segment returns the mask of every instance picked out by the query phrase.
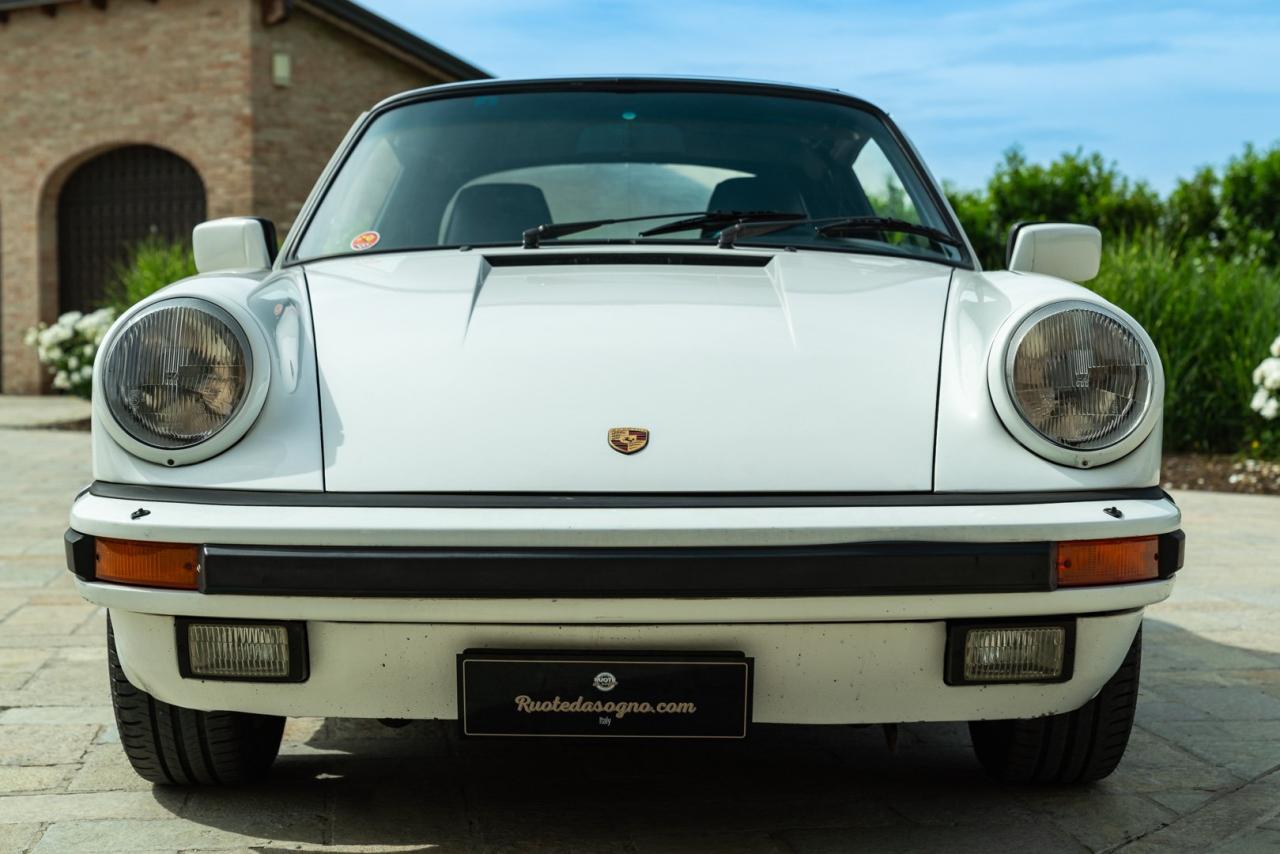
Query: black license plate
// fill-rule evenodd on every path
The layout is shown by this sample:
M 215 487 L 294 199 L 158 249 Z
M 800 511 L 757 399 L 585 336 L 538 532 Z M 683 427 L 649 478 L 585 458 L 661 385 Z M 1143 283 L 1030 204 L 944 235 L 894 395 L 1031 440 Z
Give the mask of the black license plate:
M 496 736 L 745 739 L 750 718 L 753 661 L 739 653 L 695 654 L 647 653 L 579 653 L 470 650 L 458 655 L 459 715 L 465 736 Z

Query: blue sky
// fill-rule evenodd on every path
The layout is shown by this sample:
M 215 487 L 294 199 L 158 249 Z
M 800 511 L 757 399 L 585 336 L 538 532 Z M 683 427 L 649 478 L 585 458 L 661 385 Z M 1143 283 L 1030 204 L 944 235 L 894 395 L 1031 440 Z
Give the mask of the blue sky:
M 1043 161 L 1082 145 L 1118 162 L 1124 172 L 1166 191 L 1200 165 L 1223 163 L 1248 141 L 1264 147 L 1280 141 L 1280 0 L 1229 0 L 1195 3 L 1142 0 L 901 0 L 891 3 L 761 0 L 696 0 L 692 2 L 547 0 L 363 0 L 365 5 L 499 77 L 619 73 L 696 74 L 778 80 L 839 88 L 876 102 L 895 116 L 940 178 L 965 186 L 980 186 L 1005 148 L 1019 143 L 1033 160 Z

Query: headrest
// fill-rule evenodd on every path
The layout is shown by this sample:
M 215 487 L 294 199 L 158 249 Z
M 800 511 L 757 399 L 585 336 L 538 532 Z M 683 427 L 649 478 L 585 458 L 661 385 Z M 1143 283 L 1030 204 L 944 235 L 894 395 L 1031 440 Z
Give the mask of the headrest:
M 805 214 L 806 210 L 801 196 L 792 186 L 773 179 L 758 177 L 739 177 L 727 179 L 717 184 L 711 195 L 708 205 L 709 211 L 775 211 L 785 213 Z
M 551 215 L 543 192 L 533 185 L 514 183 L 489 183 L 464 187 L 455 198 L 442 241 L 446 245 L 478 245 L 500 243 L 520 243 L 523 230 L 551 222 Z

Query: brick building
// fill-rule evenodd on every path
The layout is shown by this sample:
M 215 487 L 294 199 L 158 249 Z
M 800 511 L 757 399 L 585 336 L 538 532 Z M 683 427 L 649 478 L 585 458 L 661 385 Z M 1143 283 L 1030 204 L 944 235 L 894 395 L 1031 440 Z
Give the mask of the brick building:
M 94 308 L 101 299 L 107 275 L 126 249 L 149 234 L 188 239 L 192 225 L 206 218 L 255 214 L 273 219 L 283 236 L 334 148 L 360 112 L 390 93 L 441 82 L 483 77 L 485 73 L 347 0 L 0 0 L 0 353 L 0 391 L 31 393 L 43 387 L 42 371 L 22 339 L 26 328 L 66 310 Z

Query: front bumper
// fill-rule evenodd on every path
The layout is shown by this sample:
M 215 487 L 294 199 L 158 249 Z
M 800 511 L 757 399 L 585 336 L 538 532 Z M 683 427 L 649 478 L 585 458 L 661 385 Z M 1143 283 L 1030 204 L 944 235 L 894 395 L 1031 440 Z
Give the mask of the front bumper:
M 1141 611 L 1081 617 L 1077 622 L 1075 670 L 1070 681 L 1053 684 L 947 686 L 943 680 L 946 621 L 644 624 L 478 624 L 435 621 L 424 612 L 418 623 L 390 623 L 308 620 L 311 676 L 303 683 L 256 683 L 183 679 L 178 672 L 173 617 L 112 609 L 111 613 L 119 657 L 130 680 L 159 699 L 190 708 L 238 710 L 290 716 L 317 715 L 378 718 L 447 719 L 457 718 L 456 654 L 466 649 L 738 651 L 756 659 L 752 720 L 763 723 L 832 724 L 992 719 L 1030 717 L 1072 710 L 1086 703 L 1117 669 L 1141 622 Z
M 1165 534 L 1176 530 L 1181 516 L 1167 496 L 1151 494 L 1013 503 L 840 504 L 836 505 L 453 507 L 425 506 L 230 505 L 86 494 L 72 508 L 72 529 L 91 536 L 208 544 L 205 560 L 234 558 L 237 572 L 207 577 L 206 592 L 155 590 L 76 579 L 83 596 L 110 609 L 122 665 L 132 682 L 161 699 L 186 707 L 294 715 L 429 718 L 456 717 L 455 654 L 465 649 L 740 651 L 756 660 L 754 719 L 761 722 L 858 723 L 1029 717 L 1078 709 L 1114 674 L 1141 622 L 1141 609 L 1170 595 L 1172 577 L 1136 584 L 1054 590 L 1048 559 L 1037 557 L 1039 546 L 1058 541 Z M 1071 680 L 1054 684 L 947 686 L 943 679 L 947 620 L 1039 616 L 1077 617 L 1075 665 Z M 299 684 L 268 684 L 184 679 L 178 670 L 173 616 L 306 621 L 311 677 Z M 518 558 L 529 549 L 554 550 L 545 572 L 577 583 L 546 591 L 527 584 L 531 562 Z M 350 586 L 381 555 L 399 571 L 368 571 L 368 578 L 392 579 L 392 588 L 379 591 Z M 596 558 L 619 549 L 628 561 L 610 576 Z M 501 585 L 456 585 L 473 570 Z M 688 561 L 675 574 L 664 571 L 662 556 Z M 686 581 L 702 572 L 715 576 L 715 585 Z M 733 559 L 697 563 L 728 548 Z M 593 559 L 564 571 L 569 563 L 587 551 Z M 395 590 L 394 578 L 408 575 L 414 583 Z M 460 554 L 490 563 L 457 563 Z M 452 563 L 431 563 L 443 553 Z

